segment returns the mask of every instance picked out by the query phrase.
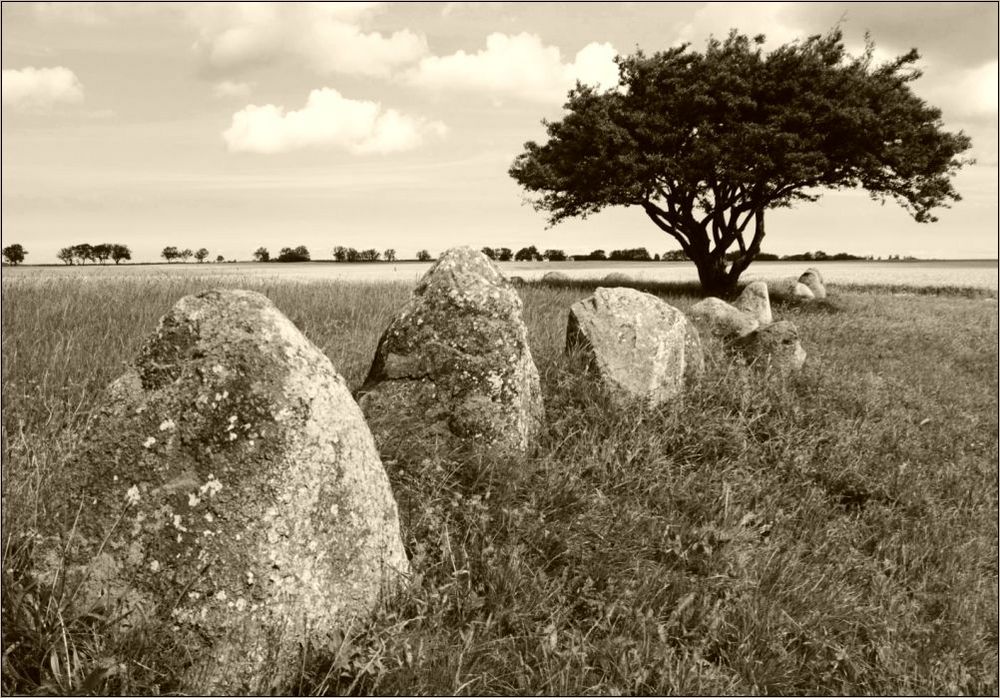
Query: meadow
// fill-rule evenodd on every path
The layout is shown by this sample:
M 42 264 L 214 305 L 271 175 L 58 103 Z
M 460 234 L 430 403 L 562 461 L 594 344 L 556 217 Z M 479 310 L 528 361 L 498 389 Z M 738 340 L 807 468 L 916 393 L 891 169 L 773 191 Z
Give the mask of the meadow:
M 809 358 L 801 374 L 782 379 L 739 366 L 710 342 L 705 377 L 683 401 L 656 409 L 619 409 L 563 355 L 566 310 L 597 285 L 581 281 L 558 286 L 530 283 L 520 288 L 530 345 L 540 373 L 548 420 L 535 451 L 525 457 L 502 459 L 470 448 L 454 451 L 420 439 L 378 445 L 400 508 L 404 540 L 415 574 L 409 587 L 322 651 L 305 651 L 295 685 L 261 688 L 296 694 L 998 694 L 998 331 L 996 289 L 830 284 L 830 298 L 799 307 L 774 304 L 775 317 L 795 321 Z M 3 692 L 163 694 L 176 690 L 186 651 L 164 636 L 120 637 L 108 630 L 108 618 L 66 616 L 66 597 L 30 583 L 31 535 L 74 476 L 61 467 L 79 441 L 104 387 L 121 373 L 165 311 L 183 295 L 225 285 L 264 292 L 325 353 L 354 389 L 364 379 L 380 334 L 409 293 L 411 282 L 369 283 L 230 275 L 125 275 L 104 279 L 56 275 L 11 276 L 4 271 L 2 331 L 3 564 Z M 643 287 L 684 311 L 700 298 L 693 284 L 649 281 Z

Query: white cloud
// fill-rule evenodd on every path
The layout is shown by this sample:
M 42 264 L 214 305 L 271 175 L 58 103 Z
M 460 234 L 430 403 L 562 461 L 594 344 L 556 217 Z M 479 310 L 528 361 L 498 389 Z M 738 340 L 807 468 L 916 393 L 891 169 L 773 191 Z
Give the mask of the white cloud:
M 427 52 L 427 41 L 422 35 L 403 29 L 389 35 L 364 31 L 361 25 L 377 3 L 211 3 L 191 5 L 188 18 L 196 25 L 200 38 L 196 46 L 210 67 L 222 72 L 238 71 L 257 65 L 290 58 L 322 73 L 343 73 L 386 77 L 395 67 L 411 63 Z
M 225 80 L 214 84 L 212 88 L 213 95 L 219 98 L 244 98 L 250 95 L 252 86 L 250 83 Z
M 618 52 L 608 43 L 590 43 L 577 53 L 573 62 L 564 64 L 559 47 L 544 45 L 537 35 L 526 33 L 510 36 L 500 33 L 492 33 L 486 38 L 486 48 L 471 55 L 462 51 L 443 57 L 435 56 L 424 57 L 407 78 L 410 82 L 419 86 L 437 89 L 469 90 L 485 92 L 497 97 L 507 96 L 544 102 L 561 102 L 576 80 L 606 88 L 614 87 L 618 80 L 617 65 L 612 61 Z
M 230 151 L 269 154 L 281 153 L 296 149 L 322 147 L 340 148 L 355 154 L 386 153 L 412 149 L 420 145 L 426 135 L 444 136 L 446 131 L 444 124 L 402 114 L 392 109 L 385 110 L 376 102 L 347 99 L 331 87 L 311 91 L 304 107 L 300 110 L 286 112 L 283 107 L 269 104 L 263 106 L 249 105 L 233 115 L 231 126 L 222 135 Z
M 72 71 L 64 67 L 44 68 L 27 67 L 19 70 L 8 69 L 2 70 L 2 101 L 4 105 L 19 108 L 45 108 L 60 104 L 80 103 L 83 99 L 83 86 Z
M 750 36 L 763 33 L 767 38 L 766 48 L 772 48 L 799 39 L 805 38 L 807 34 L 795 14 L 795 3 L 737 2 L 713 2 L 705 5 L 697 11 L 692 19 L 679 30 L 677 37 L 678 42 L 690 42 L 696 50 L 702 51 L 705 42 L 711 35 L 723 40 L 734 27 L 741 33 Z

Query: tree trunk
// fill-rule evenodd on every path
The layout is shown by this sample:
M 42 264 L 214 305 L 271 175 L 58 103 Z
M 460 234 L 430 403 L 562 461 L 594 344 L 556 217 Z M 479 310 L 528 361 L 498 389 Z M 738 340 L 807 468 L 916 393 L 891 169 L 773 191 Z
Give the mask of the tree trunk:
M 701 285 L 703 289 L 707 294 L 719 297 L 727 297 L 735 288 L 738 277 L 734 278 L 727 272 L 725 257 L 710 254 L 703 254 L 691 258 L 697 268 Z

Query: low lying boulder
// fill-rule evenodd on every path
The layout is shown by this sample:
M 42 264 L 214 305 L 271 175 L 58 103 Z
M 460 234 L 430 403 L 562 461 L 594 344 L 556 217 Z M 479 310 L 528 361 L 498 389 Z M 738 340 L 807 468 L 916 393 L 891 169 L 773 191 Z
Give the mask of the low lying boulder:
M 528 346 L 520 297 L 493 262 L 480 252 L 467 246 L 448 249 L 419 281 L 408 303 L 393 319 L 381 337 L 368 376 L 358 392 L 359 402 L 379 442 L 395 433 L 413 433 L 479 441 L 502 451 L 523 451 L 529 448 L 542 423 L 544 413 L 538 374 Z
M 688 311 L 688 315 L 701 325 L 705 327 L 714 334 L 724 338 L 745 336 L 757 329 L 760 323 L 754 316 L 735 307 L 718 298 L 708 297 L 692 306 Z
M 768 289 L 770 297 L 787 303 L 805 303 L 814 300 L 815 296 L 809 287 L 794 278 L 787 278 L 768 282 Z
M 524 286 L 526 282 L 524 278 L 520 276 L 515 275 L 509 277 L 509 281 L 513 286 L 517 287 Z
M 124 626 L 178 636 L 195 658 L 183 688 L 200 693 L 255 693 L 274 689 L 257 683 L 264 674 L 280 682 L 294 674 L 301 645 L 319 647 L 371 610 L 384 592 L 403 580 L 409 566 L 401 541 L 396 504 L 370 432 L 343 379 L 328 360 L 264 295 L 227 289 L 182 298 L 165 316 L 128 371 L 109 388 L 81 446 L 68 464 L 79 484 L 53 525 L 58 532 L 75 532 L 65 549 L 68 580 L 81 586 L 74 602 L 82 613 L 91 608 L 119 609 Z M 39 566 L 40 577 L 55 575 L 60 561 L 50 554 Z
M 562 272 L 553 270 L 548 272 L 542 276 L 542 282 L 547 283 L 563 283 L 568 282 L 571 280 L 569 276 Z
M 756 319 L 760 325 L 772 324 L 773 320 L 767 284 L 762 281 L 756 281 L 747 285 L 733 305 L 737 309 Z
M 827 295 L 824 282 L 821 273 L 817 268 L 810 267 L 798 278 L 798 282 L 808 288 L 816 299 L 824 299 Z
M 798 331 L 795 325 L 788 321 L 779 321 L 761 328 L 735 341 L 734 346 L 747 360 L 750 364 L 758 368 L 772 368 L 782 372 L 796 371 L 800 369 L 808 356 L 800 343 Z
M 654 296 L 631 289 L 598 287 L 592 296 L 575 303 L 569 311 L 566 340 L 567 352 L 580 352 L 587 364 L 616 396 L 641 400 L 651 407 L 679 397 L 685 388 L 699 377 L 703 369 L 702 347 L 698 333 L 680 311 Z
M 633 283 L 632 278 L 627 274 L 620 272 L 612 272 L 605 276 L 601 284 L 606 287 L 610 287 L 628 285 Z

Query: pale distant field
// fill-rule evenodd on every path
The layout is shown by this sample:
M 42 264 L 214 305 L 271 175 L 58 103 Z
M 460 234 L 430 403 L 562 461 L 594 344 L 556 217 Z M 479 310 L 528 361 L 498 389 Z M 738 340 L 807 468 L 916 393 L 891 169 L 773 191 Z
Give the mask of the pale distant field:
M 420 278 L 432 263 L 413 262 L 352 264 L 315 262 L 311 263 L 258 263 L 123 265 L 93 265 L 65 267 L 3 267 L 3 279 L 40 279 L 69 276 L 99 279 L 126 275 L 235 277 L 240 276 L 308 281 L 333 280 L 376 282 L 381 281 L 411 282 Z M 998 265 L 996 260 L 892 262 L 759 262 L 752 265 L 741 279 L 745 281 L 774 279 L 798 275 L 809 266 L 819 267 L 827 283 L 852 284 L 978 287 L 998 290 Z M 558 270 L 575 279 L 599 279 L 613 271 L 626 272 L 638 281 L 697 281 L 695 265 L 684 262 L 614 263 L 598 262 L 499 263 L 506 274 L 520 276 L 527 280 L 537 279 L 549 271 Z

